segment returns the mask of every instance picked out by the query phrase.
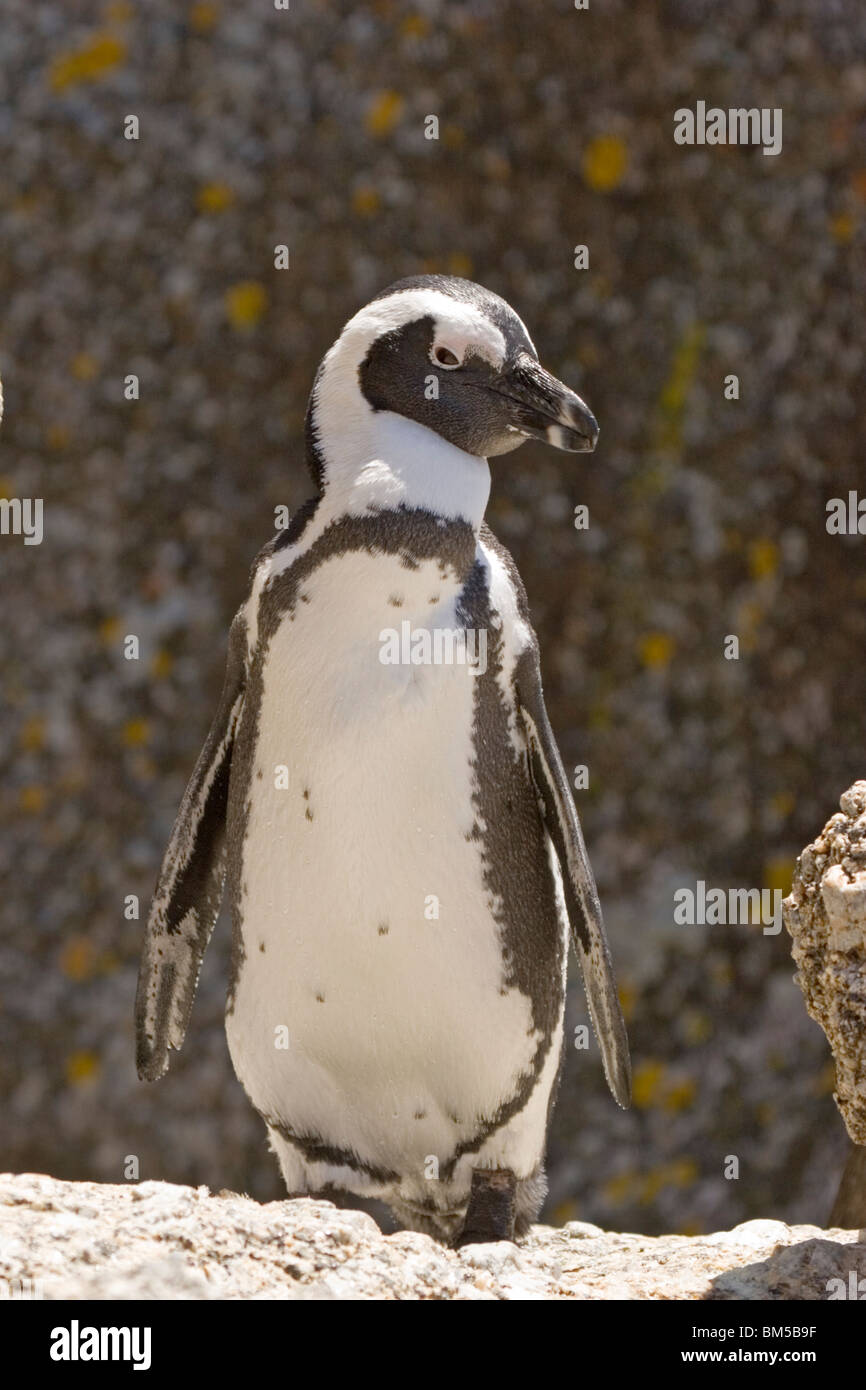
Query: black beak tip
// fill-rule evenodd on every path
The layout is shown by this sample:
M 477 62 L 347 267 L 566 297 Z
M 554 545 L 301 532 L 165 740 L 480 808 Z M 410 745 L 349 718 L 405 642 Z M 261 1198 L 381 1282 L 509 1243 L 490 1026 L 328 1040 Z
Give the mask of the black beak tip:
M 594 416 L 590 415 L 584 423 L 584 427 L 586 443 L 584 447 L 586 452 L 592 452 L 595 450 L 599 436 L 599 426 Z
M 599 436 L 599 426 L 595 417 L 589 409 L 581 402 L 579 408 L 572 406 L 570 413 L 571 417 L 571 426 L 575 434 L 581 439 L 576 451 L 583 452 L 594 452 Z

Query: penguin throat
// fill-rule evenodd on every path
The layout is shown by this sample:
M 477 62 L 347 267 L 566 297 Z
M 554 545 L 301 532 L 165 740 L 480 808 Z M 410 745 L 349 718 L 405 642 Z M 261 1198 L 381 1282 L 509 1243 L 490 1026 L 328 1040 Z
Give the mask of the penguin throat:
M 373 411 L 368 407 L 338 421 L 318 403 L 311 407 L 307 439 L 308 461 L 321 490 L 324 513 L 331 515 L 361 515 L 374 511 L 403 509 L 427 511 L 437 516 L 467 522 L 477 534 L 482 523 L 490 492 L 490 472 L 487 460 L 457 448 L 425 426 L 390 411 Z

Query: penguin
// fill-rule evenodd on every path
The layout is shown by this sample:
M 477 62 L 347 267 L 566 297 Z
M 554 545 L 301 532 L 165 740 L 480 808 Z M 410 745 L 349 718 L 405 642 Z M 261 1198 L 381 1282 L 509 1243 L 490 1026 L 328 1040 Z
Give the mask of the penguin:
M 608 1086 L 622 1108 L 631 1103 L 630 1059 L 600 904 L 572 795 L 544 705 L 538 643 L 515 562 L 484 522 L 494 459 L 533 437 L 572 454 L 595 449 L 599 425 L 583 399 L 543 368 L 523 321 L 503 298 L 462 278 L 428 275 L 396 281 L 351 318 L 319 366 L 307 407 L 304 448 L 316 491 L 254 561 L 249 593 L 231 624 L 224 687 L 217 712 L 177 814 L 146 925 L 136 1002 L 137 1068 L 141 1079 L 156 1080 L 184 1040 L 203 957 L 225 894 L 233 923 L 225 1028 L 234 1070 L 261 1117 L 290 1195 L 342 1193 L 385 1201 L 401 1224 L 455 1245 L 519 1238 L 537 1217 L 545 1194 L 545 1141 L 562 1062 L 568 941 L 573 940 Z

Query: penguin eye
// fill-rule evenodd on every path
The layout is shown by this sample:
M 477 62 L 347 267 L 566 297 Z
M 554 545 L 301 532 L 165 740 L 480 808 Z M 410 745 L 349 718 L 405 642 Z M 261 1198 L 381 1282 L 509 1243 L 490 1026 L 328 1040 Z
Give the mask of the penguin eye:
M 456 354 L 446 347 L 440 346 L 434 349 L 433 358 L 436 363 L 446 369 L 455 369 L 461 365 L 460 360 Z

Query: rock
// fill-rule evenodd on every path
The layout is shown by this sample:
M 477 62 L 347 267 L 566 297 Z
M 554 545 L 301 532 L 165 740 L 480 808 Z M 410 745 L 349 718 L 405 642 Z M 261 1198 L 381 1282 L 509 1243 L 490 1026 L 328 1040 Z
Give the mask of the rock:
M 605 1232 L 594 1226 L 574 1221 L 560 1228 L 536 1226 L 522 1244 L 496 1243 L 453 1251 L 425 1236 L 407 1231 L 385 1237 L 370 1216 L 308 1198 L 261 1204 L 245 1196 L 151 1181 L 129 1186 L 68 1182 L 36 1174 L 0 1175 L 0 1290 L 48 1299 L 146 1300 L 151 1299 L 447 1300 L 636 1299 L 827 1299 L 835 1281 L 866 1276 L 866 1245 L 855 1232 L 755 1220 L 709 1236 L 647 1236 Z
M 836 1101 L 853 1142 L 866 1145 L 866 880 L 861 819 L 866 799 L 866 782 L 858 781 L 840 797 L 842 812 L 833 814 L 816 843 L 806 847 L 797 862 L 791 893 L 782 905 L 785 924 L 792 939 L 792 953 L 798 968 L 797 982 L 803 992 L 807 1010 L 823 1030 L 832 1049 L 836 1068 Z
M 855 782 L 840 798 L 841 811 L 833 815 L 814 844 L 805 847 L 796 864 L 791 894 L 783 903 L 783 917 L 792 941 L 792 954 L 799 969 L 796 977 L 809 1013 L 823 1029 L 832 1050 L 836 1071 L 835 1099 L 853 1144 L 830 1220 L 866 1225 L 866 1084 L 866 817 L 866 781 Z

